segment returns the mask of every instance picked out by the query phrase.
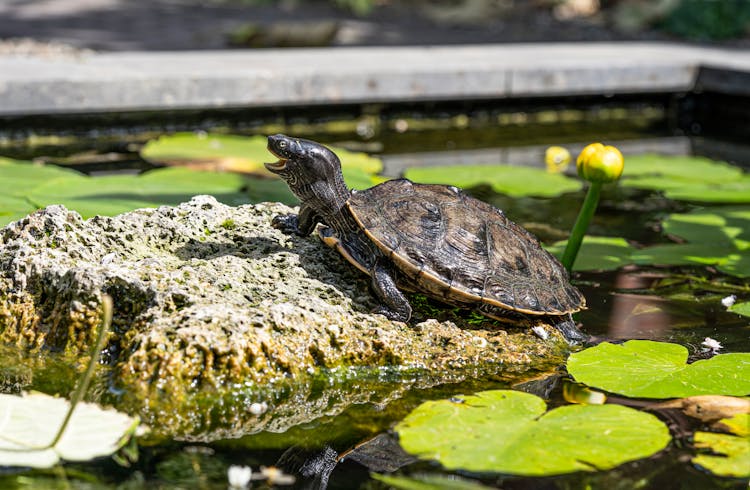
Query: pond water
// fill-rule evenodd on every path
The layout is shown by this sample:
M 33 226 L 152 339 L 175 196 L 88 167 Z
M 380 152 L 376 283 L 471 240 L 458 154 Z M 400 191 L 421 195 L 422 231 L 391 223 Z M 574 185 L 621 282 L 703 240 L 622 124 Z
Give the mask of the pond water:
M 308 476 L 298 481 L 297 488 L 388 488 L 371 477 L 371 472 L 387 473 L 401 467 L 401 475 L 442 475 L 455 479 L 412 488 L 457 488 L 464 478 L 494 488 L 514 489 L 631 488 L 687 489 L 698 488 L 747 488 L 747 481 L 715 476 L 690 464 L 690 448 L 679 439 L 652 457 L 621 465 L 613 470 L 546 477 L 519 477 L 444 471 L 435 463 L 415 461 L 400 450 L 390 429 L 421 402 L 491 389 L 515 388 L 545 396 L 551 407 L 564 405 L 559 373 L 551 372 L 540 380 L 523 381 L 494 376 L 407 392 L 381 403 L 362 403 L 279 434 L 265 433 L 204 443 L 164 440 L 138 447 L 138 460 L 124 467 L 108 457 L 91 463 L 69 464 L 48 472 L 0 471 L 0 488 L 226 488 L 229 465 L 276 466 L 304 471 Z M 648 99 L 590 99 L 562 107 L 557 103 L 481 108 L 481 104 L 438 104 L 429 111 L 409 106 L 360 108 L 353 119 L 344 111 L 321 118 L 279 116 L 271 122 L 264 113 L 238 122 L 233 114 L 191 115 L 194 119 L 163 129 L 219 129 L 227 123 L 240 133 L 288 132 L 381 156 L 385 175 L 397 175 L 410 167 L 473 163 L 542 166 L 544 150 L 549 144 L 565 145 L 575 152 L 585 143 L 600 140 L 618 145 L 627 156 L 651 152 L 672 155 L 702 155 L 725 159 L 742 168 L 750 168 L 750 146 L 707 138 L 698 123 L 680 121 L 682 98 L 656 94 Z M 590 308 L 576 316 L 586 332 L 606 338 L 663 340 L 685 345 L 694 357 L 701 356 L 701 344 L 707 336 L 719 340 L 726 352 L 750 352 L 750 320 L 727 310 L 720 300 L 731 294 L 750 299 L 747 277 L 729 275 L 713 267 L 682 265 L 667 267 L 625 263 L 617 270 L 575 272 L 573 280 L 585 295 Z M 61 121 L 34 121 L 35 134 L 24 133 L 29 121 L 13 121 L 0 136 L 0 154 L 65 164 L 94 175 L 138 171 L 152 167 L 135 153 L 142 142 L 161 130 L 142 121 L 141 127 L 126 117 L 93 130 L 102 120 L 78 119 L 79 129 L 67 133 Z M 721 202 L 699 203 L 665 197 L 661 190 L 606 188 L 590 234 L 625 238 L 638 248 L 671 242 L 663 230 L 666 216 L 725 205 Z M 561 239 L 571 227 L 583 196 L 579 190 L 551 197 L 511 196 L 496 192 L 490 185 L 478 184 L 467 191 L 495 205 L 550 244 Z M 29 359 L 11 347 L 4 347 L 0 361 L 6 392 L 30 375 L 34 380 L 24 388 L 66 394 L 76 371 L 67 361 Z M 111 398 L 106 379 L 98 379 L 94 391 Z M 382 374 L 377 382 L 387 385 L 401 382 Z M 252 488 L 267 488 L 269 482 L 257 481 Z

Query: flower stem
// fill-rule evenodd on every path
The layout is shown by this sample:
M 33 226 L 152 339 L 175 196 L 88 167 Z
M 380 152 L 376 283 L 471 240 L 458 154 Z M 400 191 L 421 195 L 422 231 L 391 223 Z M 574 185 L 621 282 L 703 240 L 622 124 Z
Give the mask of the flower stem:
M 102 321 L 97 333 L 97 337 L 93 346 L 88 364 L 85 372 L 71 398 L 70 406 L 62 424 L 53 440 L 46 448 L 52 448 L 59 442 L 71 418 L 76 406 L 83 397 L 87 390 L 96 367 L 107 336 L 106 335 L 110 328 L 112 317 L 113 305 L 112 298 L 108 295 L 104 294 L 102 297 L 102 306 L 103 310 Z
M 564 267 L 570 272 L 573 267 L 583 239 L 586 233 L 587 229 L 596 209 L 599 199 L 602 184 L 599 182 L 592 182 L 589 188 L 569 238 L 561 261 Z

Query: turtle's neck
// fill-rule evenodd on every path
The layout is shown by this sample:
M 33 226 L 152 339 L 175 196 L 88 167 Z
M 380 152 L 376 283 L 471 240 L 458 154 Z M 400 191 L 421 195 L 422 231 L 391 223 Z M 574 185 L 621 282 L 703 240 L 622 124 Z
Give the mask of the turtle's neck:
M 331 227 L 340 235 L 345 235 L 359 230 L 358 226 L 348 210 L 346 204 L 351 194 L 343 179 L 343 175 L 339 174 L 326 181 L 321 180 L 308 184 L 303 184 L 291 186 L 295 195 L 300 199 L 301 203 L 313 209 L 325 224 Z

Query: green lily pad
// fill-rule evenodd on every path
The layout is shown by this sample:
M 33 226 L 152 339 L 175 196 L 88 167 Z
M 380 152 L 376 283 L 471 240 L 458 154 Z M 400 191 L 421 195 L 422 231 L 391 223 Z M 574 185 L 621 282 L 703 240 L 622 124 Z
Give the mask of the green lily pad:
M 736 313 L 743 316 L 750 317 L 750 301 L 737 301 L 727 310 Z
M 734 182 L 730 182 L 719 184 L 702 184 L 698 183 L 686 185 L 666 191 L 665 196 L 671 199 L 676 200 L 710 203 L 750 203 L 750 178 L 744 177 Z
M 615 270 L 632 262 L 630 257 L 635 249 L 624 239 L 619 237 L 585 236 L 572 270 Z M 568 241 L 560 241 L 547 248 L 548 251 L 557 257 L 561 259 Z
M 697 265 L 701 266 L 714 265 L 719 265 L 727 261 L 734 250 L 731 246 L 722 246 L 720 242 L 714 246 L 705 243 L 689 244 L 673 244 L 657 245 L 641 249 L 633 252 L 631 256 L 632 262 L 639 264 L 652 265 Z
M 372 478 L 382 482 L 392 488 L 397 488 L 401 490 L 488 490 L 493 487 L 487 487 L 478 482 L 455 476 L 435 475 L 416 475 L 412 476 L 394 475 L 382 475 L 378 473 L 371 473 Z
M 739 203 L 750 202 L 750 179 L 738 168 L 729 164 L 699 157 L 649 155 L 629 156 L 621 184 L 625 186 L 643 189 L 664 191 L 666 198 L 698 202 Z
M 731 245 L 740 250 L 750 248 L 750 206 L 724 206 L 723 207 L 703 208 L 687 213 L 675 213 L 667 217 L 663 224 L 664 233 L 681 237 L 691 243 L 705 243 L 717 245 Z
M 750 437 L 750 413 L 739 413 L 730 418 L 722 419 L 718 422 L 729 430 L 729 432 L 742 437 Z
M 182 168 L 167 168 L 153 170 L 140 175 L 116 175 L 101 177 L 91 177 L 71 170 L 0 159 L 0 172 L 3 177 L 0 181 L 0 226 L 21 218 L 37 209 L 53 204 L 60 204 L 77 211 L 85 218 L 97 215 L 113 215 L 139 208 L 179 204 L 197 194 L 211 194 L 226 204 L 235 205 L 254 201 L 280 201 L 290 204 L 297 201 L 283 182 L 267 180 L 248 180 L 240 175 L 229 173 L 203 172 Z
M 147 143 L 141 150 L 141 157 L 149 161 L 160 164 L 183 165 L 190 165 L 236 172 L 257 174 L 272 178 L 277 178 L 262 165 L 275 159 L 267 149 L 267 138 L 263 136 L 242 136 L 219 134 L 193 133 L 186 132 L 163 136 Z M 352 152 L 341 148 L 331 147 L 342 162 L 342 169 L 347 184 L 356 189 L 370 188 L 375 182 L 372 177 L 382 171 L 382 162 L 378 159 L 361 152 Z
M 719 476 L 739 478 L 750 478 L 750 436 L 736 436 L 728 434 L 722 434 L 707 432 L 696 432 L 694 436 L 694 443 L 697 448 L 710 450 L 713 454 L 700 454 L 694 457 L 692 461 L 696 464 Z
M 613 344 L 606 342 L 571 355 L 567 362 L 567 370 L 576 380 L 589 386 L 630 397 L 643 398 L 679 398 L 708 394 L 742 396 L 750 394 L 750 353 L 731 353 L 717 355 L 711 358 L 687 364 L 688 352 L 685 347 L 677 344 L 640 340 L 631 340 L 621 344 Z
M 247 195 L 239 191 L 245 184 L 245 179 L 239 175 L 228 173 L 200 172 L 182 168 L 165 168 L 150 171 L 140 175 L 117 175 L 98 177 L 78 176 L 54 179 L 38 185 L 26 193 L 30 199 L 43 205 L 54 204 L 63 204 L 87 217 L 98 214 L 111 215 L 143 207 L 155 207 L 161 205 L 175 205 L 188 200 L 196 194 L 212 194 L 218 199 L 228 204 L 235 204 L 247 202 Z
M 69 409 L 70 405 L 67 400 L 38 393 L 20 396 L 0 394 L 0 466 L 18 466 L 40 468 L 46 468 L 56 465 L 60 460 L 73 461 L 87 461 L 100 456 L 110 455 L 119 449 L 135 431 L 138 425 L 138 420 L 116 411 L 103 409 L 95 404 L 85 403 L 78 404 L 63 435 L 56 445 L 50 448 L 44 447 L 52 442 Z
M 750 277 L 750 254 L 746 253 L 740 254 L 732 254 L 728 256 L 726 260 L 718 264 L 716 268 L 723 273 L 737 277 L 744 278 Z
M 672 156 L 653 154 L 629 155 L 622 182 L 626 184 L 639 179 L 656 177 L 664 179 L 665 186 L 676 181 L 691 182 L 719 183 L 732 181 L 743 175 L 742 170 L 735 166 L 703 157 L 691 156 Z
M 667 217 L 663 224 L 664 233 L 688 240 L 688 243 L 658 245 L 637 250 L 632 253 L 631 259 L 634 263 L 653 265 L 682 265 L 715 266 L 724 273 L 740 277 L 750 277 L 750 222 L 750 209 L 746 206 L 727 206 L 707 209 L 700 209 L 687 213 L 676 213 Z
M 166 135 L 150 141 L 141 148 L 140 155 L 144 159 L 157 164 L 185 165 L 190 163 L 197 164 L 212 164 L 225 170 L 241 171 L 248 173 L 268 173 L 263 164 L 266 161 L 270 161 L 265 138 L 259 136 L 253 137 L 246 137 L 231 135 L 220 135 L 201 133 L 184 132 Z
M 37 208 L 24 198 L 6 195 L 0 195 L 0 227 L 7 223 L 20 219 L 32 212 Z
M 557 173 L 551 173 L 535 168 L 501 165 L 454 165 L 456 166 L 418 167 L 407 169 L 404 176 L 414 182 L 453 185 L 465 188 L 472 187 L 482 184 L 489 184 L 497 192 L 516 197 L 528 196 L 547 197 L 553 197 L 564 193 L 577 191 L 582 188 L 582 182 Z
M 720 420 L 718 424 L 720 428 L 726 428 L 732 434 L 722 434 L 706 432 L 696 432 L 694 438 L 696 448 L 709 450 L 716 454 L 700 454 L 693 458 L 693 462 L 717 475 L 739 478 L 745 478 L 750 477 L 750 413 L 739 413 L 730 418 Z
M 423 458 L 436 460 L 449 469 L 460 469 L 477 472 L 491 472 L 535 476 L 560 474 L 578 471 L 596 471 L 615 467 L 625 462 L 647 457 L 664 448 L 670 441 L 669 431 L 665 425 L 652 415 L 617 405 L 575 405 L 559 407 L 546 413 L 546 403 L 539 397 L 518 391 L 500 390 L 477 393 L 476 395 L 423 403 L 395 427 L 404 450 Z
M 371 475 L 373 479 L 383 482 L 390 487 L 402 490 L 488 490 L 493 487 L 485 486 L 478 482 L 455 476 L 448 476 L 436 474 L 418 475 L 409 477 L 401 475 L 388 475 L 373 473 Z

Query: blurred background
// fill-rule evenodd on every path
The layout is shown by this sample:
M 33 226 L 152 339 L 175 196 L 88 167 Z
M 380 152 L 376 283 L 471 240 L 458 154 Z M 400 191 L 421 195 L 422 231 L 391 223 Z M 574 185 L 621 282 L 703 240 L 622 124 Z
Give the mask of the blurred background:
M 404 1 L 378 0 L 166 0 L 141 1 L 122 0 L 4 0 L 0 5 L 0 38 L 6 39 L 0 49 L 32 49 L 28 42 L 7 40 L 14 38 L 25 38 L 96 50 L 176 50 L 239 47 L 455 44 L 464 43 L 654 40 L 718 43 L 738 47 L 749 46 L 750 2 L 743 0 L 411 0 Z

